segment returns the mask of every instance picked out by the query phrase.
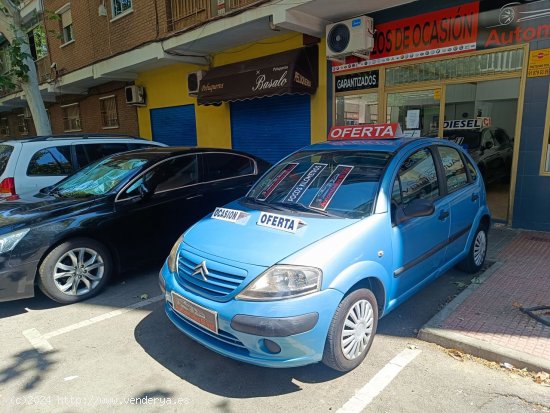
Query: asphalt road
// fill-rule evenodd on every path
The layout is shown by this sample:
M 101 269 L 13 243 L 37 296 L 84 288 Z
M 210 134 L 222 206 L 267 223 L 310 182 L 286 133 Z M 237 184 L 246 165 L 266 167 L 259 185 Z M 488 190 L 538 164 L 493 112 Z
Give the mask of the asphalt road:
M 504 370 L 490 369 L 481 363 L 455 360 L 437 346 L 417 340 L 415 332 L 460 290 L 460 283 L 467 283 L 472 278 L 457 271 L 451 271 L 382 320 L 371 351 L 361 366 L 346 374 L 337 373 L 320 364 L 292 369 L 267 369 L 236 362 L 213 353 L 182 335 L 164 316 L 157 280 L 157 270 L 153 268 L 137 274 L 129 274 L 113 282 L 104 293 L 86 302 L 65 306 L 57 305 L 41 295 L 31 299 L 0 304 L 0 412 L 89 412 L 116 411 L 175 412 L 255 412 L 288 411 L 312 412 L 327 411 L 408 412 L 550 412 L 550 389 Z

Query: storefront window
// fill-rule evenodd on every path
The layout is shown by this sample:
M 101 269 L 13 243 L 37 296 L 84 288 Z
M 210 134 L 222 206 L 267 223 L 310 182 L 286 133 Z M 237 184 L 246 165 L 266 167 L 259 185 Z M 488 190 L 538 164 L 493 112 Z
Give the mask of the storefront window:
M 440 101 L 440 89 L 435 89 L 431 90 L 423 90 L 407 92 L 391 93 L 387 94 L 387 122 L 398 122 L 405 134 L 412 137 L 429 136 L 437 136 L 439 123 Z
M 367 93 L 367 94 L 344 96 L 337 96 L 336 101 L 336 125 L 341 126 L 346 125 L 369 124 L 373 124 L 378 123 L 378 93 Z
M 394 86 L 416 82 L 452 79 L 475 76 L 489 76 L 501 73 L 508 73 L 518 71 L 522 69 L 524 52 L 521 48 L 517 50 L 509 50 L 466 57 L 462 57 L 443 60 L 435 62 L 428 62 L 390 68 L 386 69 L 386 86 Z

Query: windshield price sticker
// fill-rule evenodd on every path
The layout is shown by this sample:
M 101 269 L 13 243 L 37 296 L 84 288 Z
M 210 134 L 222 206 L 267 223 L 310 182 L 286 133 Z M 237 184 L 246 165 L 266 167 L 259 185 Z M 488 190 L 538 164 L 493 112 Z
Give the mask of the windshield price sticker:
M 273 178 L 269 181 L 267 187 L 260 194 L 257 198 L 260 201 L 265 201 L 273 192 L 280 183 L 295 169 L 298 163 L 289 163 Z
M 338 165 L 333 172 L 322 186 L 310 204 L 310 207 L 322 210 L 326 210 L 330 202 L 337 191 L 354 167 L 346 165 Z
M 326 168 L 327 164 L 314 163 L 304 174 L 300 180 L 294 186 L 286 197 L 283 202 L 294 203 L 298 202 L 305 192 L 316 178 L 319 176 L 322 171 Z
M 390 123 L 386 124 L 374 124 L 368 125 L 346 126 L 335 126 L 331 128 L 328 136 L 328 140 L 364 139 L 391 139 L 401 137 L 402 133 L 400 125 L 397 123 Z
M 250 217 L 250 214 L 243 211 L 217 207 L 213 213 L 212 212 L 211 218 L 219 220 L 231 222 L 240 224 L 245 225 L 248 221 Z
M 287 232 L 294 233 L 302 226 L 306 224 L 297 218 L 293 218 L 281 215 L 262 212 L 258 218 L 257 225 Z

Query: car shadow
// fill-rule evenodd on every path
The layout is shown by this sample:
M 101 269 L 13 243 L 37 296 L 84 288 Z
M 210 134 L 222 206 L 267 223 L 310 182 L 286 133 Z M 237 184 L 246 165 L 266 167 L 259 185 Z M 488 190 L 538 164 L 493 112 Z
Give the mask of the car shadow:
M 303 367 L 277 369 L 260 367 L 239 362 L 220 355 L 207 349 L 184 335 L 169 321 L 164 312 L 163 303 L 156 303 L 153 311 L 136 326 L 134 333 L 137 343 L 156 361 L 182 379 L 207 392 L 229 398 L 242 398 L 265 397 L 294 393 L 302 389 L 295 381 L 307 383 L 321 383 L 340 377 L 343 373 L 337 372 L 319 363 Z
M 14 316 L 32 311 L 46 310 L 62 306 L 62 305 L 52 300 L 41 292 L 39 288 L 35 288 L 35 296 L 31 298 L 0 303 L 0 319 Z

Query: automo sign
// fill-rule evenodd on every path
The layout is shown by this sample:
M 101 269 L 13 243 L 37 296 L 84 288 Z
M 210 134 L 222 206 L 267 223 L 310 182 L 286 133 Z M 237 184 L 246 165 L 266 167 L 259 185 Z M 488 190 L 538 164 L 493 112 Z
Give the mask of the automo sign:
M 378 69 L 373 71 L 369 71 L 358 73 L 350 74 L 346 75 L 336 76 L 335 81 L 335 89 L 336 93 L 343 92 L 367 89 L 378 88 L 379 84 L 379 73 Z

